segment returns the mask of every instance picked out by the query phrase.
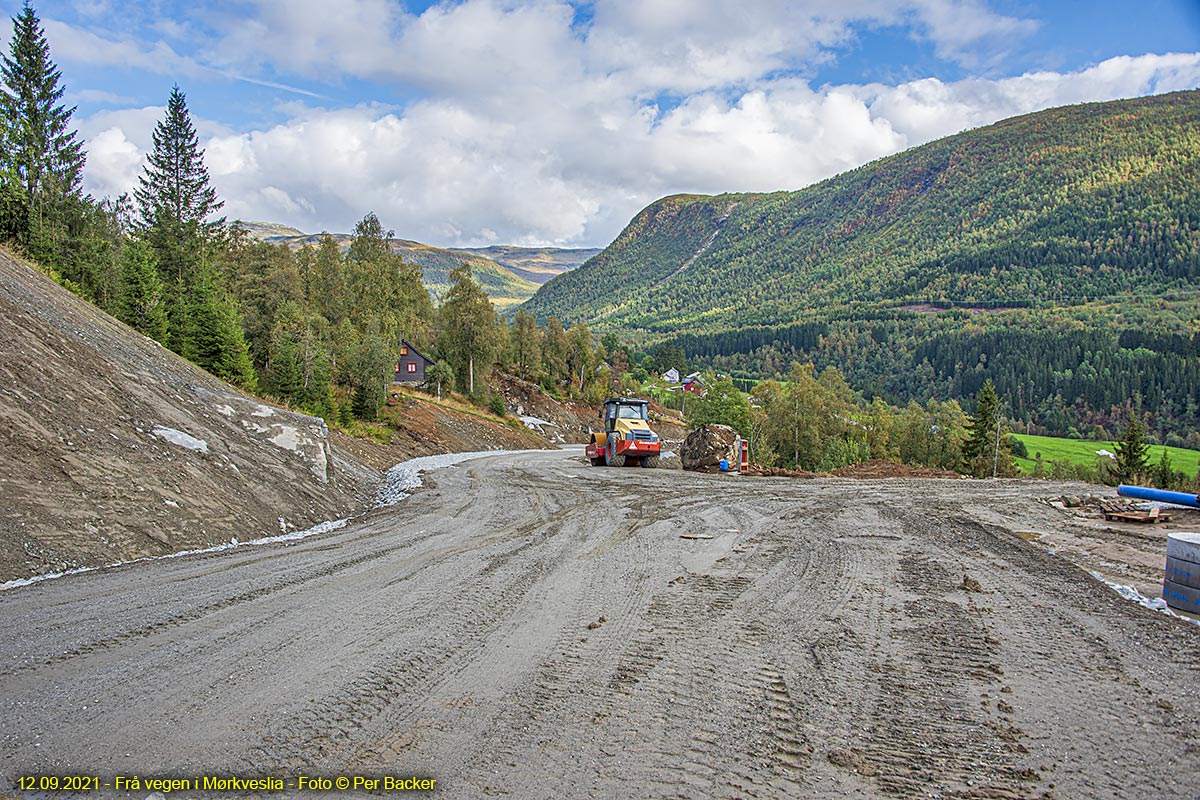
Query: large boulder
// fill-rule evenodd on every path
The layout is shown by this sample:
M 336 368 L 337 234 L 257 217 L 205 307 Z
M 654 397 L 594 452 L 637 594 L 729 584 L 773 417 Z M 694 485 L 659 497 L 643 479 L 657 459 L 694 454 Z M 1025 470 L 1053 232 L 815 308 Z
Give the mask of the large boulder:
M 689 432 L 680 450 L 682 465 L 685 470 L 704 471 L 715 471 L 719 469 L 719 462 L 724 458 L 732 465 L 736 464 L 734 444 L 739 435 L 732 427 L 716 424 L 708 424 Z

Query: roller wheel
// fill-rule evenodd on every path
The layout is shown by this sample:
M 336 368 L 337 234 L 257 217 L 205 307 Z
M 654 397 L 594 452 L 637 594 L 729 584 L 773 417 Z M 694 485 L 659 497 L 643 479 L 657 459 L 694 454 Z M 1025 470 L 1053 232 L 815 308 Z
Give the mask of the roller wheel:
M 642 458 L 640 466 L 644 468 L 657 468 L 659 465 L 660 455 L 649 455 Z
M 613 467 L 621 467 L 625 465 L 626 456 L 623 454 L 615 455 L 611 455 L 611 449 L 606 442 L 605 457 L 606 465 Z

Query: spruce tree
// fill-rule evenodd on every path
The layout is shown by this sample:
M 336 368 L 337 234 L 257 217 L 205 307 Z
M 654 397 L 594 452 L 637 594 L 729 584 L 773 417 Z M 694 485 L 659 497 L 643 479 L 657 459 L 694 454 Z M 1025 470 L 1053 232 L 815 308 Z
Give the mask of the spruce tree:
M 131 241 L 125 245 L 121 255 L 121 287 L 118 315 L 120 319 L 143 334 L 161 342 L 166 340 L 167 320 L 163 286 L 151 257 L 150 249 L 143 242 Z
M 188 272 L 195 270 L 204 257 L 204 247 L 216 234 L 225 220 L 208 221 L 223 205 L 210 181 L 196 133 L 189 114 L 184 93 L 175 85 L 170 95 L 164 119 L 157 125 L 153 134 L 153 147 L 134 193 L 140 223 L 158 254 L 159 265 L 166 277 L 181 285 Z
M 270 368 L 267 374 L 267 390 L 278 397 L 289 400 L 299 399 L 303 386 L 303 371 L 297 355 L 297 346 L 291 335 L 284 334 L 274 345 Z
M 1153 481 L 1155 486 L 1160 489 L 1169 490 L 1173 488 L 1175 474 L 1169 453 L 1165 447 L 1161 454 L 1160 459 L 1157 465 L 1154 469 L 1154 474 Z
M 1117 478 L 1123 483 L 1132 483 L 1147 472 L 1148 460 L 1149 446 L 1145 439 L 1145 428 L 1135 412 L 1131 410 L 1129 421 L 1122 440 L 1116 444 L 1116 466 Z
M 18 16 L 13 19 L 13 35 L 8 53 L 0 58 L 0 136 L 0 211 L 5 216 L 0 222 L 0 231 L 14 232 L 33 257 L 52 267 L 57 267 L 67 240 L 67 226 L 78 206 L 85 155 L 70 120 L 76 108 L 66 108 L 61 102 L 66 88 L 60 84 L 61 73 L 50 58 L 49 48 L 39 19 L 27 0 Z
M 218 377 L 252 391 L 256 388 L 257 381 L 238 314 L 232 305 L 220 295 L 207 271 L 202 269 L 189 283 L 186 294 L 181 296 L 183 325 L 171 331 L 170 343 L 177 352 Z
M 975 477 L 1006 476 L 1016 474 L 1016 468 L 1011 455 L 1008 433 L 999 412 L 999 400 L 991 380 L 986 379 L 977 398 L 977 410 L 968 423 L 968 436 L 962 447 L 963 465 L 967 472 Z

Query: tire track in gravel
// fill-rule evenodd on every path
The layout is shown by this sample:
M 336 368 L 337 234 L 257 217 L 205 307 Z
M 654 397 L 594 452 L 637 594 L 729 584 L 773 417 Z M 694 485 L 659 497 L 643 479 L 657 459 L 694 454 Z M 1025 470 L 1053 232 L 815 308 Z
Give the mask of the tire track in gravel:
M 559 540 L 563 510 L 544 516 L 547 503 L 543 489 L 537 488 L 510 535 L 507 524 L 491 525 L 503 533 L 485 537 L 482 546 L 466 546 L 454 555 L 475 554 L 483 559 L 483 565 L 439 605 L 431 604 L 427 612 L 438 633 L 423 640 L 415 655 L 407 648 L 380 660 L 345 685 L 312 701 L 307 709 L 277 723 L 257 755 L 256 760 L 308 768 L 318 763 L 343 766 L 354 760 L 363 740 L 378 740 L 401 725 L 428 694 L 486 645 L 487 638 L 545 573 L 570 554 Z M 478 511 L 472 503 L 460 506 L 462 514 L 478 518 Z M 472 487 L 478 483 L 475 470 L 467 471 Z M 543 551 L 530 558 L 532 550 Z M 538 536 L 521 535 L 536 531 Z
M 898 550 L 896 580 L 903 595 L 897 599 L 903 614 L 890 617 L 887 636 L 901 643 L 871 667 L 872 699 L 856 753 L 861 753 L 861 762 L 853 768 L 889 794 L 900 797 L 967 794 L 973 797 L 1035 797 L 1038 774 L 1021 759 L 1020 748 L 1011 747 L 1013 732 L 1001 736 L 987 710 L 980 708 L 977 699 L 982 693 L 998 691 L 1004 670 L 998 663 L 997 644 L 985 616 L 967 593 L 956 588 L 966 571 L 959 554 L 940 548 L 941 534 L 932 530 L 926 519 L 886 508 L 880 516 L 899 524 L 905 544 Z
M 1114 728 L 1123 727 L 1129 719 L 1149 720 L 1161 733 L 1153 758 L 1168 765 L 1187 758 L 1200 740 L 1200 719 L 1177 712 L 1168 699 L 1178 685 L 1157 679 L 1153 666 L 1195 667 L 1197 650 L 1178 647 L 1179 641 L 1154 635 L 1141 642 L 1123 636 L 1102 620 L 1129 615 L 1140 626 L 1149 627 L 1155 618 L 1138 612 L 1097 581 L 1061 562 L 1049 558 L 1041 549 L 1009 532 L 959 517 L 946 526 L 958 548 L 987 558 L 997 567 L 983 577 L 989 613 L 1004 624 L 995 631 L 997 650 L 1007 671 L 1001 692 L 983 700 L 997 718 L 989 723 L 1015 751 L 1035 753 L 1045 782 L 1053 782 L 1065 795 L 1118 798 L 1129 796 L 1124 776 L 1135 772 L 1148 755 L 1112 754 L 1097 768 L 1061 765 L 1061 749 L 1099 753 L 1110 749 Z M 1165 768 L 1161 791 L 1186 795 L 1189 783 Z M 1031 739 L 1023 729 L 1054 731 Z M 1076 718 L 1078 723 L 1063 727 L 1063 718 Z M 1196 640 L 1185 625 L 1178 633 Z M 1130 657 L 1142 652 L 1143 665 Z
M 392 547 L 362 554 L 330 564 L 320 565 L 299 575 L 256 587 L 236 595 L 224 597 L 219 600 L 193 607 L 187 610 L 115 635 L 78 645 L 60 653 L 25 662 L 12 667 L 0 668 L 0 677 L 10 677 L 22 672 L 55 665 L 168 632 L 173 629 L 221 611 L 240 606 L 282 592 L 300 587 L 312 581 L 334 577 L 342 571 L 379 559 L 387 557 L 406 546 Z
M 46 584 L 0 598 L 16 627 L 8 642 L 36 629 L 35 656 L 57 653 L 209 607 L 202 616 L 47 666 L 36 662 L 0 688 L 0 710 L 8 715 L 0 743 L 0 773 L 97 764 L 148 771 L 186 764 L 230 770 L 429 774 L 445 798 L 716 798 L 935 797 L 986 798 L 1200 796 L 1200 671 L 1195 669 L 1200 640 L 1186 625 L 1129 605 L 1100 584 L 993 524 L 1025 489 L 1015 484 L 752 479 L 652 470 L 592 469 L 570 453 L 484 459 L 434 474 L 423 491 L 319 541 L 263 549 L 253 566 L 234 553 L 143 565 Z M 71 706 L 44 713 L 59 698 Z

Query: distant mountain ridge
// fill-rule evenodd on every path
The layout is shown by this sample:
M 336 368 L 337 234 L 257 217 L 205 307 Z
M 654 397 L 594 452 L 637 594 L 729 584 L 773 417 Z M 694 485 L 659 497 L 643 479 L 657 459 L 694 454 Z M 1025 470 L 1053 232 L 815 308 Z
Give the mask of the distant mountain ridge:
M 1014 118 L 914 148 L 797 191 L 766 194 L 680 195 L 661 199 L 639 213 L 611 245 L 582 268 L 548 282 L 526 306 L 540 316 L 667 333 L 687 326 L 735 327 L 789 324 L 811 316 L 846 315 L 853 306 L 869 309 L 909 305 L 1025 307 L 1125 293 L 1195 288 L 1200 274 L 1200 190 L 1200 90 L 1116 102 L 1065 107 Z
M 456 252 L 472 253 L 489 259 L 505 267 L 515 274 L 540 285 L 563 273 L 574 269 L 601 252 L 603 248 L 546 248 L 495 245 L 483 248 L 456 248 Z
M 410 240 L 391 239 L 392 251 L 399 254 L 406 260 L 422 267 L 425 284 L 436 297 L 442 295 L 449 287 L 449 272 L 462 263 L 469 264 L 475 277 L 499 310 L 505 310 L 523 302 L 533 295 L 540 285 L 558 275 L 575 268 L 601 251 L 598 247 L 581 249 L 493 246 L 482 248 L 440 248 Z M 238 221 L 238 226 L 254 239 L 275 244 L 284 244 L 295 251 L 306 245 L 316 246 L 323 234 L 307 234 L 289 226 L 275 223 Z M 329 234 L 342 249 L 347 248 L 352 238 L 350 234 Z

